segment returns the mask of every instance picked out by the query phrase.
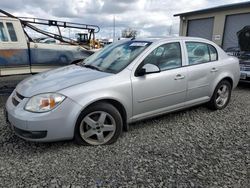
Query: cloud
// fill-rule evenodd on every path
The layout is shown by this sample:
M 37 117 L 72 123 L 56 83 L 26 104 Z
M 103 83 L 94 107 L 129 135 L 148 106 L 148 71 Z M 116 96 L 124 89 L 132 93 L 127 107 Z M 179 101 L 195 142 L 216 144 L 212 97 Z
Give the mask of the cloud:
M 137 7 L 136 7 L 138 0 L 130 0 L 126 1 L 126 0 L 121 1 L 111 0 L 106 0 L 102 7 L 102 11 L 103 13 L 114 14 L 119 14 L 126 13 L 129 9 L 130 11 L 132 10 L 136 10 Z
M 226 4 L 245 1 L 243 0 L 224 0 L 220 1 L 214 0 L 201 0 L 197 1 L 183 0 L 174 1 L 170 0 L 94 0 L 40 0 L 0 0 L 0 6 L 2 9 L 10 12 L 17 16 L 28 16 L 69 21 L 74 22 L 93 24 L 99 25 L 101 28 L 101 32 L 97 35 L 100 37 L 112 37 L 113 27 L 113 19 L 115 15 L 116 33 L 119 37 L 121 30 L 127 27 L 131 27 L 137 29 L 141 35 L 145 35 L 147 36 L 151 35 L 155 36 L 160 35 L 165 36 L 169 34 L 178 34 L 179 24 L 179 17 L 173 17 L 173 14 L 201 9 Z

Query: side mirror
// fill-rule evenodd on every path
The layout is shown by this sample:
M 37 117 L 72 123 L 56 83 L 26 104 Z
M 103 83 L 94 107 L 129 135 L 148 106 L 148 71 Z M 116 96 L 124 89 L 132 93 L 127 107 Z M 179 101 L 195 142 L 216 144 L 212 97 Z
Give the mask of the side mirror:
M 142 68 L 137 71 L 137 76 L 143 76 L 147 74 L 157 73 L 161 72 L 160 71 L 159 67 L 153 64 L 145 64 Z

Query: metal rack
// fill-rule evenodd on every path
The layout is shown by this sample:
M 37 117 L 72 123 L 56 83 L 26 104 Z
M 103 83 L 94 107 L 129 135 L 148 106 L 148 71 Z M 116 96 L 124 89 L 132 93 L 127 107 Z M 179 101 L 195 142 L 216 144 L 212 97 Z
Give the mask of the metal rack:
M 60 41 L 63 42 L 75 45 L 79 45 L 80 44 L 76 41 L 70 38 L 63 36 L 62 36 L 60 28 L 70 28 L 74 29 L 87 30 L 88 32 L 88 38 L 87 42 L 90 42 L 91 39 L 95 40 L 95 33 L 98 33 L 100 30 L 99 26 L 95 25 L 78 23 L 61 21 L 56 20 L 46 19 L 27 17 L 16 17 L 13 15 L 1 9 L 0 8 L 0 13 L 12 18 L 18 19 L 21 23 L 23 27 L 23 28 L 27 27 L 31 29 L 48 37 L 50 37 Z M 58 31 L 59 34 L 49 32 L 45 30 L 39 28 L 34 25 L 35 24 L 42 25 L 53 26 L 57 27 Z M 26 34 L 30 41 L 34 41 L 33 40 L 24 29 L 25 34 Z

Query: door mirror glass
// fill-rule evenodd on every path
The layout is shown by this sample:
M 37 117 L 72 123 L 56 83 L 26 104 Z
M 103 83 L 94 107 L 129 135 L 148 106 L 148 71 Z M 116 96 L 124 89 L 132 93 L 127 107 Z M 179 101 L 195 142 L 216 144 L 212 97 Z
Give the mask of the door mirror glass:
M 156 73 L 160 72 L 160 71 L 159 67 L 153 64 L 145 64 L 137 73 L 138 76 L 142 76 L 146 74 Z

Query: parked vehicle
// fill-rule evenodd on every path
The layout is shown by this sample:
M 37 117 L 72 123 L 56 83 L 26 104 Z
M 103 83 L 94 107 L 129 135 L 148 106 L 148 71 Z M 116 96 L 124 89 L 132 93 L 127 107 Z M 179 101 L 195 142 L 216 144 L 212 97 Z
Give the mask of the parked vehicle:
M 62 34 L 58 35 L 39 29 L 30 23 L 52 26 L 56 26 L 60 32 L 59 27 L 70 27 L 91 30 L 94 35 L 94 28 L 88 28 L 88 25 L 84 24 L 79 24 L 63 22 L 42 19 L 32 18 L 30 21 L 30 18 L 24 18 L 20 19 L 0 9 L 0 13 L 7 15 L 5 16 L 0 16 L 0 76 L 34 73 L 41 72 L 53 68 L 77 63 L 88 57 L 90 55 L 94 52 L 89 50 L 78 45 L 66 38 L 61 35 Z M 34 40 L 29 36 L 25 30 L 25 27 L 29 27 L 29 28 L 46 36 L 46 38 Z M 58 45 L 59 41 L 66 42 Z
M 235 56 L 239 58 L 240 68 L 241 74 L 240 78 L 240 82 L 246 82 L 250 83 L 250 26 L 245 26 L 244 28 L 237 32 L 238 40 L 239 47 L 230 48 L 226 50 L 229 55 L 231 55 Z
M 39 43 L 53 44 L 60 44 L 60 41 L 57 40 L 53 38 L 46 38 L 39 41 Z
M 89 57 L 81 64 L 68 66 L 32 76 L 19 83 L 7 101 L 6 106 L 7 119 L 17 135 L 27 140 L 43 142 L 60 140 L 73 139 L 79 144 L 92 145 L 110 144 L 116 141 L 123 130 L 127 130 L 129 123 L 200 104 L 207 103 L 210 108 L 215 110 L 225 108 L 229 102 L 232 89 L 237 86 L 240 75 L 239 63 L 237 58 L 229 56 L 218 46 L 212 42 L 204 39 L 183 37 L 174 37 L 162 39 L 136 39 L 120 41 L 109 45 Z

